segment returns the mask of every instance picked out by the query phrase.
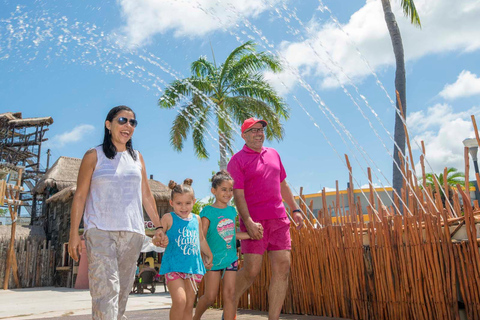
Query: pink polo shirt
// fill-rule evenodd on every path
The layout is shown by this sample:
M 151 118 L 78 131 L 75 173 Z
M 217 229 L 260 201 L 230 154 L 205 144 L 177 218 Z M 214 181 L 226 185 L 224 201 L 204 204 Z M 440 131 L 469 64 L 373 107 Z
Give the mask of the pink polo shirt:
M 260 153 L 251 149 L 245 145 L 243 149 L 235 154 L 231 159 L 227 168 L 234 180 L 234 189 L 243 189 L 246 201 L 250 215 L 254 221 L 282 218 L 286 217 L 285 209 L 282 200 L 280 184 L 287 176 L 279 155 L 275 149 L 271 148 L 263 147 Z

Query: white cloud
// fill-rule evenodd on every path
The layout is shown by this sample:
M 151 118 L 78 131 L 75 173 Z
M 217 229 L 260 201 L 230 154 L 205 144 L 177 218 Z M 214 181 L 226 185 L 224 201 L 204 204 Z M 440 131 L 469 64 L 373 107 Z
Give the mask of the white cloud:
M 429 164 L 425 163 L 427 173 L 432 171 L 438 173 L 443 171 L 444 167 L 455 167 L 460 171 L 464 171 L 464 147 L 462 141 L 467 138 L 471 138 L 475 137 L 470 117 L 470 115 L 475 115 L 478 120 L 480 113 L 480 107 L 473 107 L 466 111 L 460 112 L 455 112 L 451 106 L 444 104 L 438 104 L 425 111 L 421 111 L 414 113 L 408 117 L 409 129 L 414 136 L 412 140 L 416 140 L 419 146 L 422 139 L 425 142 L 426 158 Z M 416 163 L 416 168 L 417 174 L 421 173 L 420 163 Z M 417 144 L 412 142 L 412 148 L 419 150 Z M 469 174 L 473 174 L 473 164 L 470 164 L 472 170 Z
M 394 65 L 394 56 L 391 42 L 384 18 L 381 2 L 377 0 L 367 0 L 366 4 L 351 16 L 349 21 L 342 28 L 344 32 L 332 21 L 322 25 L 311 23 L 308 39 L 300 42 L 284 42 L 281 47 L 281 53 L 292 67 L 299 69 L 301 74 L 308 74 L 320 78 L 322 88 L 336 87 L 341 83 L 346 83 L 349 77 L 356 82 L 371 74 L 370 70 L 356 50 L 356 46 L 368 62 L 371 68 L 376 71 L 386 67 Z M 430 54 L 451 51 L 470 52 L 480 49 L 480 2 L 475 0 L 457 0 L 453 9 L 451 0 L 417 0 L 415 3 L 421 19 L 422 30 L 411 25 L 409 19 L 405 18 L 399 5 L 400 1 L 392 1 L 392 7 L 402 35 L 406 60 L 414 60 Z
M 93 132 L 94 126 L 86 124 L 82 124 L 77 126 L 70 131 L 57 135 L 51 138 L 48 142 L 49 147 L 54 147 L 61 148 L 66 145 L 72 143 L 77 142 L 83 139 L 87 135 Z
M 410 133 L 422 133 L 424 134 L 433 128 L 439 128 L 443 126 L 447 123 L 449 123 L 458 119 L 469 120 L 471 115 L 479 112 L 480 108 L 476 107 L 463 111 L 454 112 L 452 106 L 445 104 L 437 104 L 432 107 L 428 108 L 426 112 L 423 110 L 410 113 L 407 117 L 407 122 Z
M 331 192 L 336 191 L 336 188 L 326 187 L 325 188 L 325 192 Z M 322 190 L 324 189 L 322 189 L 317 192 L 318 193 L 322 193 Z
M 204 35 L 210 32 L 221 29 L 225 30 L 235 25 L 244 17 L 255 17 L 281 0 L 269 0 L 265 1 L 257 0 L 244 0 L 240 1 L 230 0 L 219 1 L 213 0 L 177 1 L 153 0 L 118 0 L 127 25 L 123 27 L 122 33 L 126 38 L 129 45 L 135 46 L 142 45 L 149 41 L 155 34 L 173 31 L 176 36 L 181 36 L 194 37 Z
M 451 100 L 463 97 L 467 97 L 475 95 L 480 95 L 480 77 L 474 74 L 467 70 L 463 70 L 459 75 L 456 82 L 452 84 L 447 84 L 444 88 L 439 94 L 441 96 L 446 99 Z
M 379 184 L 375 183 L 371 184 L 373 185 L 373 188 L 381 188 L 385 187 L 386 188 L 391 186 L 383 186 Z M 363 189 L 366 189 L 370 187 L 370 186 L 367 182 L 367 184 L 360 185 L 362 186 L 359 188 Z

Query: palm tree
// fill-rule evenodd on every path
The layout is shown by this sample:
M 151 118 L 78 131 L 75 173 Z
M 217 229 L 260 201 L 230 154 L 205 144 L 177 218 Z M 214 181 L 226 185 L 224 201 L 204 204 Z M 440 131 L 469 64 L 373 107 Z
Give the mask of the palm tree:
M 444 190 L 440 192 L 441 198 L 444 205 L 445 205 L 445 195 L 448 194 L 449 201 L 452 201 L 453 191 L 451 190 L 456 189 L 457 184 L 462 185 L 460 186 L 465 187 L 465 175 L 463 172 L 459 172 L 456 168 L 452 167 L 447 168 L 447 174 L 444 178 L 444 174 L 442 173 L 438 175 L 434 173 L 428 173 L 425 175 L 426 179 L 426 186 L 431 188 L 432 192 L 435 193 L 436 191 L 434 179 L 435 176 L 440 188 L 443 189 L 445 185 L 445 179 L 446 179 L 447 186 L 448 190 Z M 423 182 L 423 178 L 419 177 L 418 179 L 421 185 Z M 469 186 L 474 185 L 473 183 L 469 182 Z
M 401 172 L 394 163 L 400 164 L 399 150 L 405 155 L 405 140 L 406 138 L 402 120 L 399 115 L 400 106 L 400 102 L 403 110 L 403 114 L 406 115 L 407 106 L 406 99 L 406 80 L 405 69 L 404 52 L 401 34 L 394 15 L 391 9 L 390 0 L 381 0 L 383 8 L 386 23 L 391 39 L 396 62 L 395 89 L 399 92 L 400 100 L 396 99 L 396 107 L 398 111 L 395 116 L 394 139 L 395 143 L 394 150 L 393 179 L 392 180 L 393 187 L 399 194 L 403 184 L 403 178 Z M 404 14 L 410 18 L 410 22 L 416 26 L 421 27 L 420 19 L 413 0 L 401 0 L 401 4 Z
M 159 103 L 160 108 L 171 109 L 178 105 L 182 105 L 172 125 L 170 133 L 170 142 L 174 149 L 179 152 L 183 150 L 184 141 L 191 130 L 196 157 L 208 160 L 209 154 L 206 148 L 204 138 L 211 123 L 214 123 L 218 136 L 220 155 L 220 169 L 226 169 L 227 161 L 227 153 L 233 153 L 232 147 L 234 128 L 234 124 L 240 125 L 246 118 L 255 117 L 265 119 L 269 124 L 266 129 L 266 139 L 280 141 L 283 137 L 284 132 L 280 119 L 288 119 L 289 115 L 288 108 L 284 101 L 266 81 L 263 76 L 264 71 L 278 72 L 282 70 L 279 60 L 270 54 L 262 52 L 256 52 L 254 43 L 249 41 L 243 44 L 232 51 L 223 64 L 219 66 L 202 57 L 192 63 L 191 68 L 192 75 L 187 79 L 173 81 L 160 98 Z
M 457 168 L 451 167 L 447 168 L 447 172 L 446 181 L 448 186 L 451 187 L 456 188 L 457 184 L 459 184 L 463 187 L 465 187 L 465 175 L 463 172 L 459 172 Z M 426 184 L 432 188 L 432 190 L 435 190 L 434 180 L 434 176 L 436 177 L 440 187 L 444 187 L 445 183 L 445 178 L 443 173 L 438 175 L 434 173 L 428 173 L 424 176 L 426 176 Z M 421 181 L 422 179 L 420 176 L 419 180 Z

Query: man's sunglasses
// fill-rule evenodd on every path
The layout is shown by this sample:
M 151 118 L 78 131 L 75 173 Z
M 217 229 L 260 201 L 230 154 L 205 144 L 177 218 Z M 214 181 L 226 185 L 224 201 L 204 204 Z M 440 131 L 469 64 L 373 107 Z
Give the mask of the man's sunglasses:
M 125 117 L 119 117 L 117 120 L 118 124 L 123 125 L 124 125 L 128 122 L 129 122 L 131 126 L 135 128 L 137 126 L 138 122 L 136 119 L 129 119 Z

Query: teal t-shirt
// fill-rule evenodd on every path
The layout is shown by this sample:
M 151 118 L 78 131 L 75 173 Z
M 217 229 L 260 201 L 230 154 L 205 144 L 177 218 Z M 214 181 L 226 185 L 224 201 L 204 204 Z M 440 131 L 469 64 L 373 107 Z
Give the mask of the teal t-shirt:
M 235 208 L 228 206 L 222 209 L 207 206 L 200 212 L 200 217 L 206 217 L 210 222 L 209 227 L 206 235 L 206 239 L 213 254 L 213 265 L 211 270 L 219 270 L 227 267 L 237 260 L 235 221 L 237 214 Z

